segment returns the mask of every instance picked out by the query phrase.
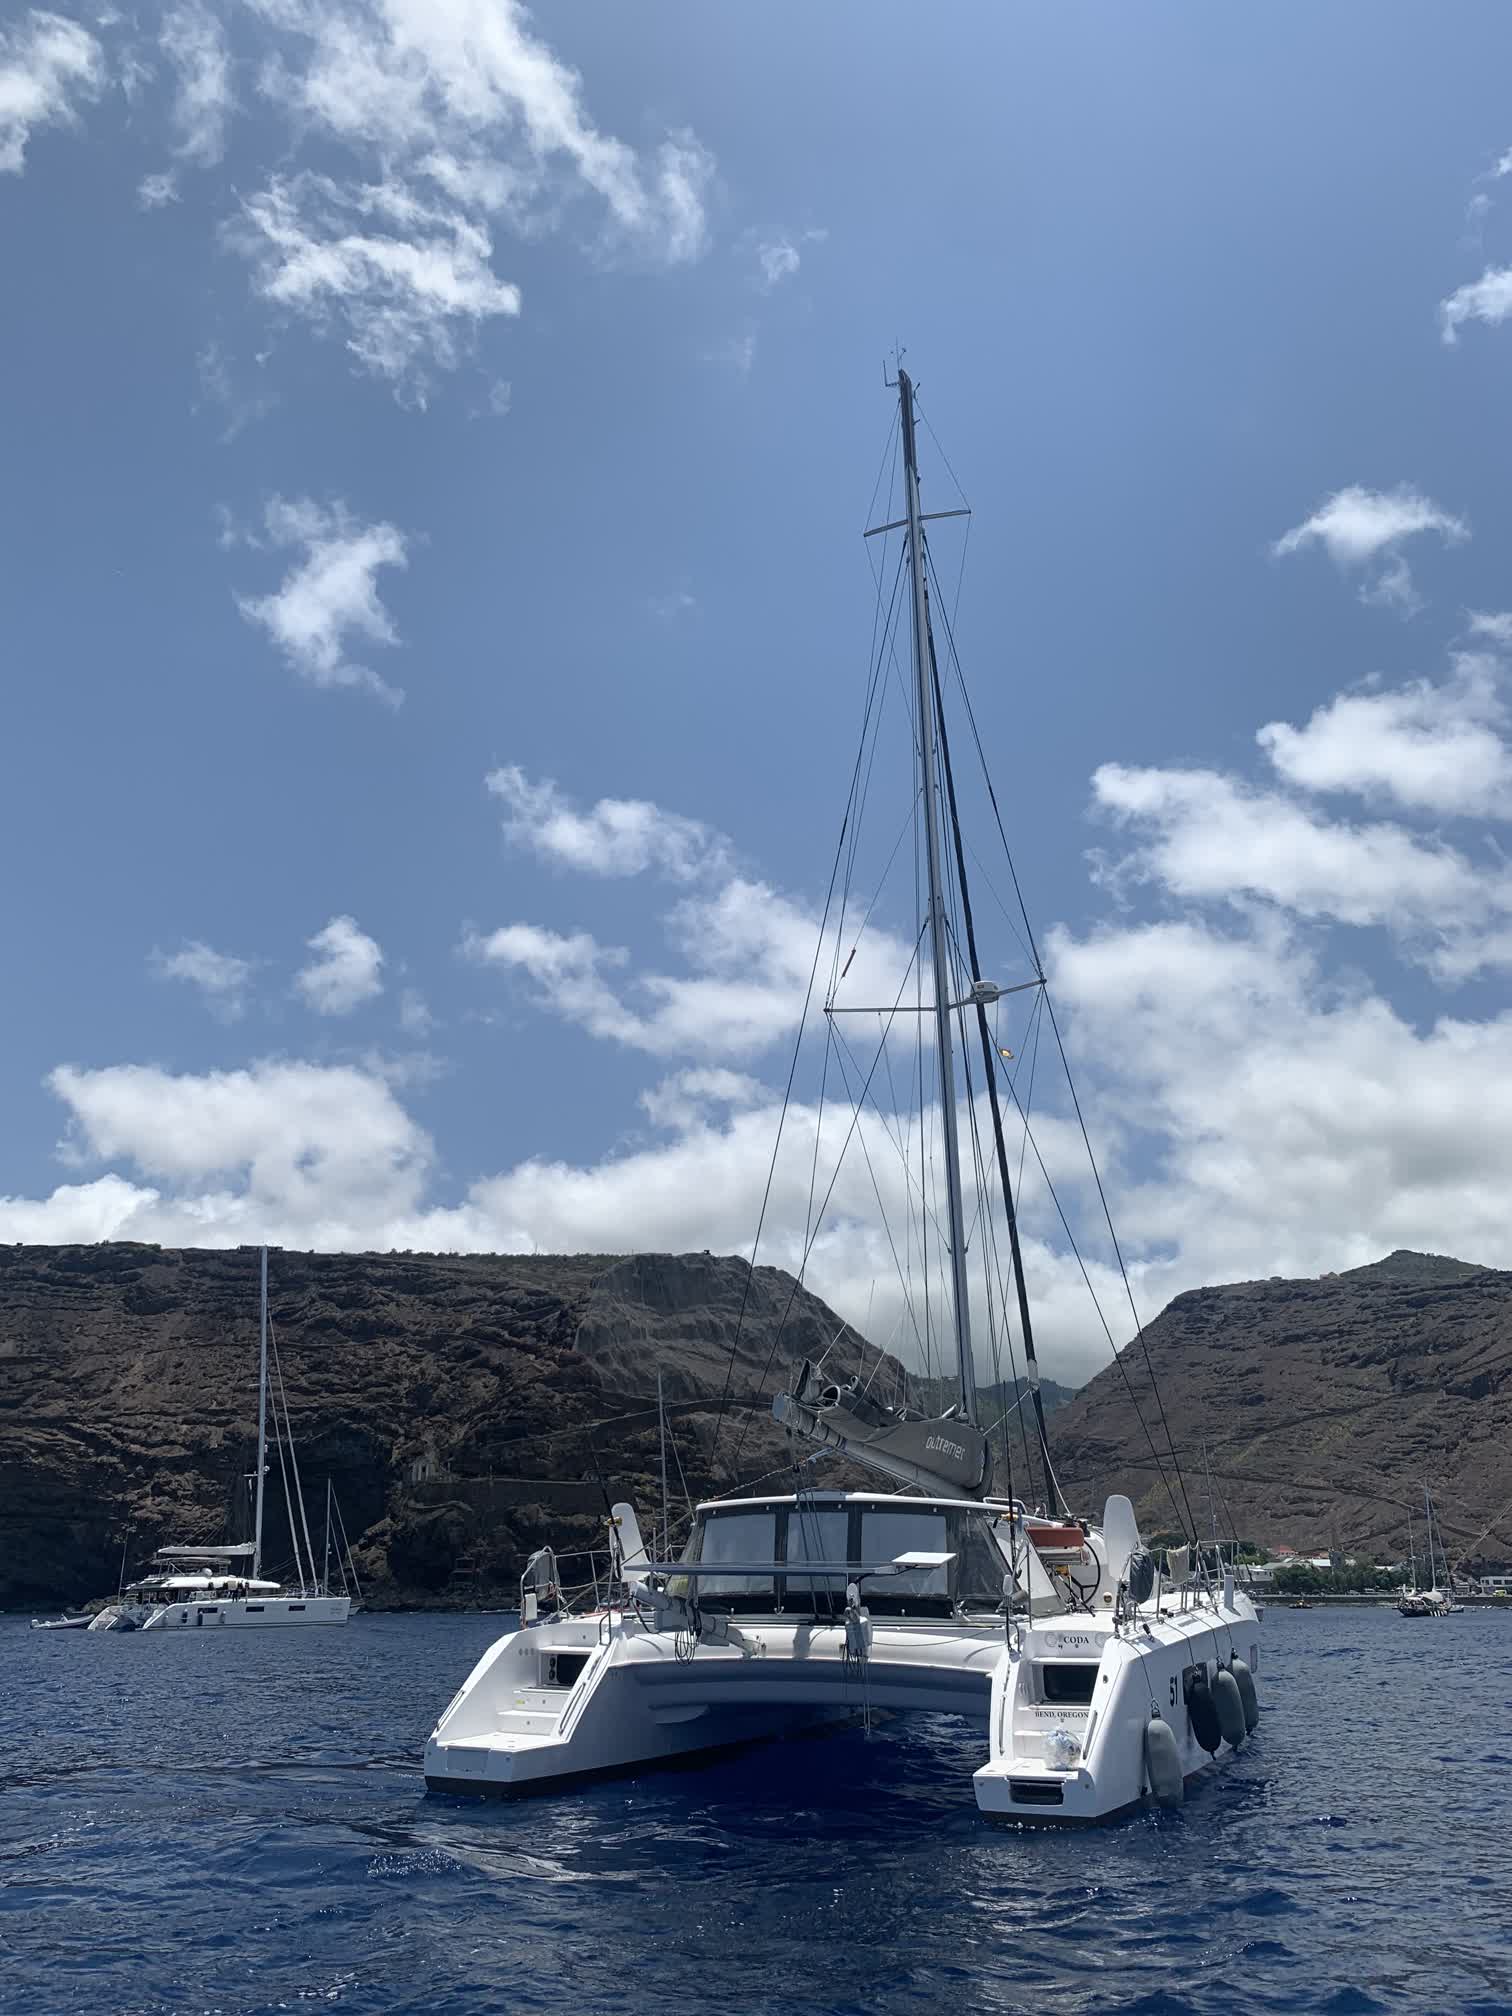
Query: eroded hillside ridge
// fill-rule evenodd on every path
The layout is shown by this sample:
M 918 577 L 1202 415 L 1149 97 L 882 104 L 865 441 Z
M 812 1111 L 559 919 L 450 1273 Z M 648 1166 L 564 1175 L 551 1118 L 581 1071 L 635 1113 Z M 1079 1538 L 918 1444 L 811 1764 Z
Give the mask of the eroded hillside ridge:
M 1268 1279 L 1201 1289 L 1179 1296 L 1146 1328 L 1145 1339 L 1184 1478 L 1192 1521 L 1203 1534 L 1234 1532 L 1267 1545 L 1367 1551 L 1394 1558 L 1405 1548 L 1407 1511 L 1421 1507 L 1424 1482 L 1431 1484 L 1452 1553 L 1479 1543 L 1493 1555 L 1512 1548 L 1512 1273 L 1400 1250 L 1377 1263 L 1313 1280 Z M 1150 1440 L 1164 1456 L 1165 1440 L 1140 1348 L 1129 1346 L 1122 1361 L 1150 1433 L 1141 1428 L 1119 1369 L 1110 1365 L 1055 1417 L 1054 1440 L 1063 1479 L 1080 1505 L 1118 1488 L 1133 1497 L 1146 1530 L 1183 1525 L 1156 1473 Z
M 762 1400 L 795 1357 L 834 1346 L 841 1320 L 780 1271 L 706 1254 L 571 1257 L 272 1253 L 270 1307 L 313 1522 L 330 1478 L 378 1600 L 486 1601 L 512 1597 L 523 1554 L 546 1538 L 583 1547 L 601 1542 L 606 1502 L 622 1492 L 648 1504 L 659 1490 L 655 1403 L 657 1369 L 673 1414 L 678 1475 L 693 1494 L 792 1462 Z M 248 1482 L 255 1463 L 257 1314 L 256 1251 L 110 1245 L 0 1248 L 0 1605 L 80 1601 L 115 1588 L 123 1557 L 133 1571 L 164 1541 L 209 1542 L 248 1531 Z M 293 1556 L 275 1465 L 268 1493 L 267 1558 L 276 1567 Z M 841 1370 L 861 1347 L 846 1335 L 830 1361 Z

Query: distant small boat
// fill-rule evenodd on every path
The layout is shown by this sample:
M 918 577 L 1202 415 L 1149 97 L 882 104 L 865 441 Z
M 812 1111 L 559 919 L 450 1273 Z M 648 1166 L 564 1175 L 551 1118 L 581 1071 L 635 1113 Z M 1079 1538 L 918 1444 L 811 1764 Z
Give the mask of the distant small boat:
M 1308 1610 L 1314 1607 L 1310 1599 L 1303 1597 L 1290 1600 L 1288 1607 L 1294 1610 Z
M 86 1629 L 92 1620 L 89 1614 L 73 1616 L 64 1616 L 53 1619 L 32 1619 L 30 1629 L 35 1630 L 50 1631 L 61 1630 Z

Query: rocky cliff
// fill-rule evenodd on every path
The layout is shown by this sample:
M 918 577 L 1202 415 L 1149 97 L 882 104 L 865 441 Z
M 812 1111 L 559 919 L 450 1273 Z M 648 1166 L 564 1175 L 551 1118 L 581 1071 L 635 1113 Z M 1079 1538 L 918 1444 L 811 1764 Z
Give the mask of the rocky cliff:
M 1452 1555 L 1465 1548 L 1498 1558 L 1512 1555 L 1512 1274 L 1433 1255 L 1398 1252 L 1376 1264 L 1314 1280 L 1271 1279 L 1197 1290 L 1177 1297 L 1144 1332 L 1150 1367 L 1136 1343 L 1056 1415 L 1052 1438 L 1062 1476 L 1079 1507 L 1093 1506 L 1112 1488 L 1133 1496 L 1146 1530 L 1184 1526 L 1158 1476 L 1150 1444 L 1164 1458 L 1167 1439 L 1149 1377 L 1153 1369 L 1195 1523 L 1206 1535 L 1215 1509 L 1219 1529 L 1270 1543 L 1396 1555 L 1405 1552 L 1407 1512 L 1421 1507 L 1424 1482 L 1431 1484 Z
M 363 1573 L 378 1600 L 484 1601 L 512 1595 L 523 1554 L 543 1539 L 586 1546 L 599 1540 L 605 1495 L 630 1494 L 646 1509 L 659 1499 L 656 1379 L 660 1367 L 674 1424 L 674 1490 L 680 1465 L 693 1495 L 788 1463 L 787 1444 L 760 1402 L 795 1357 L 823 1352 L 842 1327 L 830 1310 L 779 1272 L 705 1254 L 627 1258 L 277 1254 L 270 1258 L 270 1311 L 317 1555 L 326 1479 L 331 1479 Z M 68 1248 L 0 1247 L 0 1605 L 35 1606 L 99 1596 L 164 1542 L 211 1542 L 248 1531 L 248 1478 L 255 1465 L 258 1261 L 254 1250 L 172 1250 L 117 1244 Z M 267 1560 L 276 1567 L 293 1556 L 276 1462 L 268 1485 Z M 829 1361 L 844 1370 L 848 1338 Z

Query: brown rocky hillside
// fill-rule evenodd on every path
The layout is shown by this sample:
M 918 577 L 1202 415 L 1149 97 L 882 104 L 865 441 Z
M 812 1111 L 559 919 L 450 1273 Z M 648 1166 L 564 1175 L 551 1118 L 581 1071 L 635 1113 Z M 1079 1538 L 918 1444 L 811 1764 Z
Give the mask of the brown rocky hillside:
M 1264 1542 L 1395 1555 L 1406 1549 L 1408 1511 L 1421 1507 L 1424 1481 L 1431 1485 L 1452 1557 L 1465 1549 L 1492 1558 L 1512 1558 L 1512 1273 L 1401 1250 L 1372 1265 L 1314 1280 L 1271 1279 L 1202 1289 L 1175 1298 L 1144 1334 L 1197 1525 L 1210 1532 L 1209 1466 L 1220 1529 Z M 1130 1493 L 1147 1531 L 1177 1524 L 1119 1368 L 1109 1367 L 1054 1419 L 1053 1440 L 1062 1477 L 1079 1507 L 1092 1506 L 1112 1487 Z M 1122 1365 L 1159 1451 L 1166 1443 L 1138 1344 L 1122 1353 Z
M 644 1513 L 659 1501 L 655 1373 L 662 1367 L 677 1448 L 694 1496 L 787 1463 L 787 1440 L 752 1396 L 770 1392 L 796 1356 L 821 1353 L 841 1326 L 834 1314 L 780 1272 L 706 1254 L 562 1257 L 274 1254 L 270 1255 L 270 1301 L 317 1556 L 326 1479 L 332 1479 L 365 1576 L 378 1600 L 495 1601 L 512 1597 L 524 1553 L 545 1539 L 585 1546 L 600 1540 L 605 1493 L 631 1496 Z M 208 1543 L 249 1532 L 247 1478 L 256 1463 L 257 1253 L 110 1245 L 0 1248 L 0 1606 L 82 1601 L 114 1590 L 122 1560 L 139 1571 L 153 1547 L 171 1541 Z M 292 1556 L 276 1462 L 268 1486 L 267 1561 L 275 1570 Z M 716 1460 L 717 1407 L 738 1331 L 730 1397 Z M 847 1339 L 829 1361 L 843 1370 Z

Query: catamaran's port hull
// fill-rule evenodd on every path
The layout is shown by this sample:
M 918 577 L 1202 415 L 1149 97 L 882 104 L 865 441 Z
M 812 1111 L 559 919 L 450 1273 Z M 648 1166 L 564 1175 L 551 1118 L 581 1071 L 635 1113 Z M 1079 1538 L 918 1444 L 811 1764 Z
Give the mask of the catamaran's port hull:
M 845 1662 L 843 1629 L 740 1620 L 740 1647 L 700 1645 L 692 1657 L 679 1658 L 674 1635 L 644 1630 L 634 1620 L 599 1626 L 590 1620 L 563 1620 L 509 1634 L 488 1651 L 446 1712 L 426 1747 L 424 1773 L 430 1791 L 499 1794 L 552 1790 L 586 1778 L 630 1772 L 843 1725 L 865 1715 L 918 1711 L 964 1717 L 985 1730 L 1000 1639 L 990 1631 L 971 1634 L 877 1626 L 866 1662 Z

